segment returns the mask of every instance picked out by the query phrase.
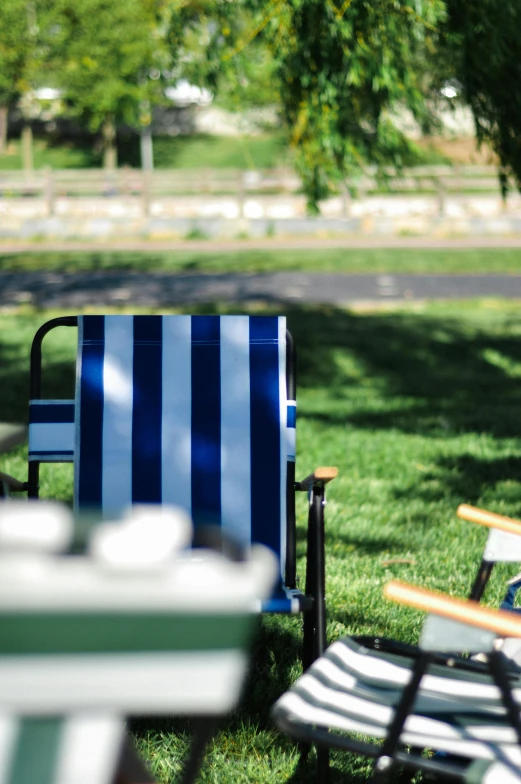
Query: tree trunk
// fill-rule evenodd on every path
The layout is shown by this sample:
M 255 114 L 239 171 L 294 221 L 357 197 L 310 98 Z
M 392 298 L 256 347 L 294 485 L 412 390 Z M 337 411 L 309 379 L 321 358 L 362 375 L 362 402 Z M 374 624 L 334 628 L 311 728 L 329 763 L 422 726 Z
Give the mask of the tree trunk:
M 145 127 L 147 128 L 142 129 L 140 138 L 141 160 L 141 166 L 144 171 L 152 171 L 154 167 L 153 158 L 153 141 L 150 126 Z
M 21 140 L 22 167 L 25 172 L 31 172 L 33 169 L 33 135 L 31 126 L 27 124 L 22 127 Z
M 116 169 L 117 165 L 116 131 L 115 124 L 111 118 L 107 118 L 102 127 L 103 145 L 103 166 L 105 169 L 112 170 Z
M 0 106 L 0 154 L 5 154 L 7 147 L 8 119 L 8 106 Z

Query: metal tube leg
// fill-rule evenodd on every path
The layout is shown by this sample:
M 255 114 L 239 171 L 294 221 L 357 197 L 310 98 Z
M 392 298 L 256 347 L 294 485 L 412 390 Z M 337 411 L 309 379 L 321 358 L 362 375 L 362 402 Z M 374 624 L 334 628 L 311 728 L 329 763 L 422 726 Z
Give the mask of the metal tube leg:
M 322 654 L 326 647 L 325 592 L 325 554 L 324 531 L 324 487 L 314 487 L 311 493 L 308 526 L 308 559 L 306 579 L 306 594 L 312 596 L 314 600 L 313 609 L 304 615 L 304 669 Z
M 205 717 L 197 720 L 194 724 L 195 725 L 194 734 L 190 748 L 189 754 L 182 772 L 181 784 L 192 784 L 196 780 L 202 765 L 206 748 L 217 728 L 217 720 Z
M 491 574 L 494 564 L 495 563 L 482 559 L 480 566 L 468 598 L 474 601 L 480 601 L 482 597 Z
M 405 722 L 413 707 L 416 695 L 422 678 L 433 657 L 427 652 L 422 652 L 414 666 L 410 681 L 404 688 L 393 719 L 382 747 L 382 751 L 376 763 L 371 781 L 375 784 L 386 784 L 393 766 L 393 756 L 396 750 Z

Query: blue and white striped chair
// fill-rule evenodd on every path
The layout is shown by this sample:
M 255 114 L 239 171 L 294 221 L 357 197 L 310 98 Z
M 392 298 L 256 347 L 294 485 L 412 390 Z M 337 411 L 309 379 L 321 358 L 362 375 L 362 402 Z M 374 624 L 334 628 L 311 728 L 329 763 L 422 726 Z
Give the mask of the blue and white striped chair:
M 28 496 L 37 498 L 40 462 L 74 462 L 74 503 L 77 511 L 93 509 L 111 517 L 136 503 L 168 503 L 183 507 L 197 525 L 214 524 L 238 544 L 264 543 L 277 555 L 281 576 L 273 596 L 258 608 L 264 612 L 304 613 L 304 666 L 308 666 L 325 648 L 324 508 L 326 483 L 336 475 L 336 468 L 319 468 L 300 482 L 295 482 L 295 360 L 293 346 L 284 317 L 179 315 L 157 316 L 89 316 L 56 318 L 42 325 L 34 338 L 31 355 Z M 43 336 L 57 326 L 78 327 L 77 378 L 75 400 L 47 400 L 41 398 L 41 352 Z M 305 591 L 298 590 L 296 568 L 295 490 L 309 492 L 308 547 Z

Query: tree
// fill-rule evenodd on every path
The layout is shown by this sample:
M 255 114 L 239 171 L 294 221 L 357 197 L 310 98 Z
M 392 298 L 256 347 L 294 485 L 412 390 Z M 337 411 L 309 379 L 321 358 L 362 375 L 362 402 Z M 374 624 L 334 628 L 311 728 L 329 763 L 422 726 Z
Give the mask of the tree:
M 438 79 L 455 78 L 461 86 L 461 100 L 470 106 L 474 117 L 477 141 L 489 143 L 498 156 L 500 181 L 505 196 L 508 189 L 508 181 L 511 177 L 521 187 L 521 95 L 518 88 L 521 83 L 521 42 L 519 34 L 521 27 L 521 4 L 516 0 L 447 0 L 447 16 L 442 29 L 437 66 Z
M 150 121 L 150 104 L 163 98 L 159 76 L 168 58 L 158 26 L 158 13 L 161 7 L 152 0 L 127 0 L 120 2 L 105 0 L 39 0 L 39 38 L 45 70 L 50 81 L 61 89 L 70 115 L 77 117 L 93 132 L 102 131 L 105 166 L 115 166 L 115 140 L 117 123 L 125 123 L 140 128 L 146 127 Z
M 27 73 L 28 62 L 32 56 L 34 48 L 34 6 L 26 0 L 2 0 L 2 7 L 0 13 L 0 152 L 4 152 L 7 136 L 7 116 L 8 110 L 28 88 Z
M 414 6 L 405 0 L 252 0 L 248 4 L 256 13 L 255 26 L 269 46 L 276 65 L 283 115 L 288 126 L 311 209 L 318 210 L 318 204 L 345 178 L 369 164 L 402 166 L 411 159 L 409 142 L 393 123 L 392 112 L 400 107 L 408 108 L 423 126 L 433 122 L 427 99 L 431 88 L 428 75 L 429 61 L 436 50 L 439 23 L 444 19 L 444 0 L 417 0 Z

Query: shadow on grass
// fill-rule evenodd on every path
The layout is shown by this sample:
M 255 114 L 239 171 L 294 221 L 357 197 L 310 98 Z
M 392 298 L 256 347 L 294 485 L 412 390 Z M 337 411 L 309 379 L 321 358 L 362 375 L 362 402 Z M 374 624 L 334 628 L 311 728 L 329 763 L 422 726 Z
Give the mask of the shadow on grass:
M 519 504 L 519 482 L 521 475 L 521 457 L 509 457 L 486 460 L 467 453 L 458 456 L 439 459 L 434 470 L 426 472 L 423 476 L 421 486 L 413 490 L 395 491 L 396 499 L 405 499 L 412 495 L 428 503 L 439 500 L 441 486 L 446 495 L 450 495 L 456 499 L 464 499 L 468 503 L 477 503 L 484 493 L 501 485 L 501 495 L 504 502 L 513 501 Z
M 327 389 L 330 402 L 345 401 L 356 391 L 360 394 L 349 415 L 349 422 L 358 427 L 372 429 L 394 429 L 409 433 L 442 435 L 468 431 L 485 432 L 498 437 L 513 437 L 521 435 L 521 418 L 517 414 L 521 405 L 521 335 L 508 335 L 485 322 L 481 325 L 457 318 L 435 317 L 406 312 L 357 314 L 332 308 L 290 310 L 288 321 L 298 348 L 299 387 Z M 333 406 L 308 416 L 326 422 L 345 421 L 346 412 Z M 363 390 L 371 387 L 376 390 L 382 401 L 378 408 L 364 403 Z
M 278 697 L 290 687 L 301 672 L 300 664 L 301 648 L 300 619 L 266 616 L 261 622 L 252 646 L 254 652 L 252 664 L 238 708 L 232 714 L 217 721 L 215 731 L 240 739 L 247 736 L 259 755 L 270 755 L 272 759 L 297 752 L 297 763 L 290 778 L 283 779 L 294 784 L 316 784 L 316 762 L 315 751 L 296 746 L 296 742 L 276 729 L 270 714 L 271 708 Z M 151 733 L 163 739 L 174 736 L 183 740 L 183 760 L 194 729 L 193 719 L 174 718 L 142 719 L 136 718 L 130 724 L 130 729 L 135 739 L 148 739 Z M 329 784 L 336 784 L 346 780 L 345 770 L 341 770 L 346 762 L 346 754 L 333 753 Z M 368 760 L 359 759 L 360 773 L 356 772 L 357 764 L 353 754 L 349 754 L 350 775 L 348 780 L 354 784 L 365 782 L 368 776 Z M 211 766 L 211 745 L 207 751 L 204 765 Z M 180 743 L 176 748 L 176 755 L 180 753 Z
M 366 431 L 384 430 L 444 438 L 467 433 L 484 434 L 497 439 L 521 437 L 521 343 L 517 324 L 496 313 L 492 321 L 478 312 L 472 320 L 403 312 L 356 314 L 328 307 L 285 308 L 298 351 L 298 382 L 307 402 L 300 416 L 312 422 L 344 427 L 347 423 Z M 254 667 L 240 707 L 226 725 L 231 731 L 246 723 L 273 732 L 269 711 L 274 701 L 298 677 L 300 637 L 297 630 L 298 619 L 268 619 L 264 621 L 255 644 Z M 521 457 L 488 459 L 466 453 L 439 457 L 415 487 L 401 492 L 426 501 L 436 501 L 444 494 L 472 501 L 480 497 L 487 487 L 518 481 L 521 474 Z M 2 418 L 26 421 L 28 370 L 27 356 L 0 335 L 0 387 L 2 391 Z M 399 540 L 356 538 L 335 532 L 333 544 L 338 542 L 370 555 L 399 546 Z M 62 398 L 74 375 L 63 361 L 50 362 L 47 368 L 48 395 Z M 291 781 L 313 781 L 313 760 L 303 760 Z M 137 734 L 144 728 L 190 726 L 178 723 L 134 723 Z M 207 306 L 189 309 L 193 312 L 214 313 L 233 310 L 230 306 L 223 308 Z M 289 740 L 277 734 L 275 742 L 282 749 L 289 748 Z M 349 622 L 357 620 L 354 608 Z

